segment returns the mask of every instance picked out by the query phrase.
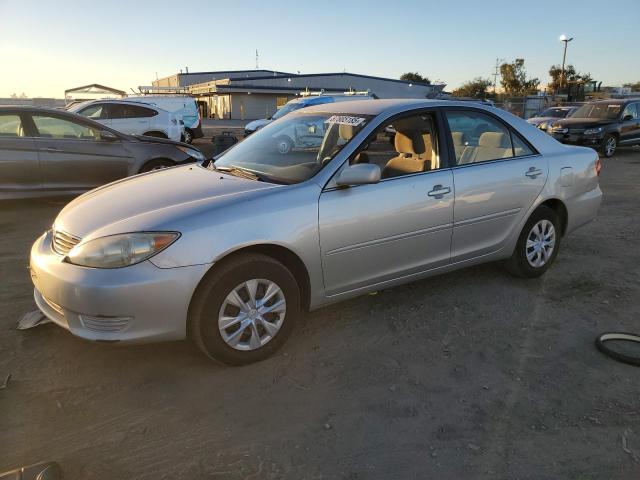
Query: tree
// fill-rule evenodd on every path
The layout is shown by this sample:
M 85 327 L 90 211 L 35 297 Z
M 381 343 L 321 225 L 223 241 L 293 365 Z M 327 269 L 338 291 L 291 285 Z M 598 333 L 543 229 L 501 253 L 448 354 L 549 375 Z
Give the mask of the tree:
M 504 63 L 500 66 L 501 84 L 505 92 L 509 96 L 522 96 L 532 94 L 536 92 L 540 82 L 538 78 L 527 78 L 524 66 L 525 60 L 523 59 L 515 59 L 515 61 L 511 63 Z
M 638 81 L 634 83 L 626 83 L 622 86 L 631 88 L 632 91 L 640 91 L 640 81 Z
M 487 90 L 492 84 L 491 80 L 478 77 L 466 82 L 452 92 L 453 96 L 460 97 L 480 98 L 485 99 L 487 92 Z
M 559 65 L 552 65 L 549 70 L 549 74 L 552 80 L 549 85 L 552 90 L 556 91 L 563 86 L 565 86 L 569 83 L 582 81 L 586 82 L 592 80 L 590 73 L 578 73 L 575 69 L 573 65 L 568 65 L 565 67 L 564 80 L 562 80 L 562 67 Z
M 416 72 L 405 72 L 407 73 L 403 73 L 400 77 L 400 80 L 415 83 L 431 84 L 431 82 L 429 78 L 428 77 L 424 77 L 418 73 Z

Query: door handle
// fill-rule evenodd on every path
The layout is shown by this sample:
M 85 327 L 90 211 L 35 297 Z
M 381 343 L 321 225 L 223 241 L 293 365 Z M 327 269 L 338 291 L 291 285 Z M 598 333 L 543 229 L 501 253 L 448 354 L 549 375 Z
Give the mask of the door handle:
M 449 187 L 445 187 L 441 185 L 435 185 L 432 190 L 427 193 L 428 196 L 433 197 L 437 199 L 441 199 L 444 195 L 449 193 L 451 192 L 451 188 Z
M 40 151 L 47 152 L 62 152 L 62 150 L 56 148 L 46 147 L 45 148 L 41 148 Z
M 535 178 L 543 173 L 542 170 L 538 169 L 535 167 L 530 167 L 528 171 L 524 175 L 530 178 L 535 179 Z

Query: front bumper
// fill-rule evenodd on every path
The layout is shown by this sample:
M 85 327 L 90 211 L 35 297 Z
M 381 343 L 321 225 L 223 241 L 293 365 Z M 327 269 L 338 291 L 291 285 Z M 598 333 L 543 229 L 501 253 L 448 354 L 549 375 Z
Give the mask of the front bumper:
M 139 343 L 182 339 L 186 337 L 187 312 L 191 298 L 199 282 L 209 268 L 210 264 L 165 269 L 159 268 L 147 261 L 129 267 L 114 269 L 99 269 L 76 266 L 63 261 L 63 257 L 51 250 L 51 232 L 45 232 L 32 246 L 30 261 L 30 269 L 34 287 L 34 298 L 39 308 L 50 320 L 79 337 L 94 341 Z
M 601 133 L 593 135 L 585 135 L 581 133 L 566 133 L 550 132 L 554 138 L 562 143 L 574 145 L 595 147 L 599 146 L 602 142 L 604 137 L 604 133 Z

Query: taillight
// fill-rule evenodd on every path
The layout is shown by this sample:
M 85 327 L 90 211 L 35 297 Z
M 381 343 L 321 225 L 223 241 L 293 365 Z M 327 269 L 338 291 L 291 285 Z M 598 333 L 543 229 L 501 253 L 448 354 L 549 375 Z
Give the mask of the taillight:
M 602 168 L 602 163 L 600 159 L 601 158 L 598 158 L 595 163 L 595 171 L 597 176 L 601 176 L 600 175 Z

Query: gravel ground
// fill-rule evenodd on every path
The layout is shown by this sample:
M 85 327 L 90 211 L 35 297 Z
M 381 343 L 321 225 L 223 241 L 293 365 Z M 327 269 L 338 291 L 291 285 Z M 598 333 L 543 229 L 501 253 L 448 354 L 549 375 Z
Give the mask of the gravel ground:
M 11 373 L 9 386 L 0 390 L 0 471 L 43 460 L 58 460 L 68 479 L 398 479 L 410 478 L 465 479 L 637 479 L 640 475 L 640 369 L 611 361 L 592 346 L 595 335 L 606 330 L 640 331 L 640 151 L 627 150 L 604 162 L 601 183 L 606 196 L 598 219 L 564 239 L 557 262 L 543 278 L 531 281 L 513 279 L 498 265 L 481 266 L 357 298 L 306 315 L 279 354 L 263 363 L 233 369 L 210 363 L 186 341 L 128 348 L 85 343 L 52 324 L 17 332 L 16 321 L 34 307 L 27 266 L 30 243 L 51 224 L 64 201 L 7 202 L 0 204 L 0 272 L 0 380 Z

